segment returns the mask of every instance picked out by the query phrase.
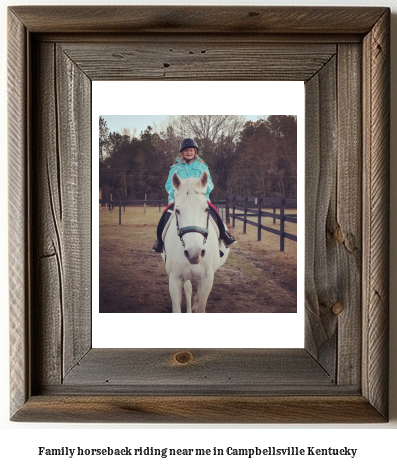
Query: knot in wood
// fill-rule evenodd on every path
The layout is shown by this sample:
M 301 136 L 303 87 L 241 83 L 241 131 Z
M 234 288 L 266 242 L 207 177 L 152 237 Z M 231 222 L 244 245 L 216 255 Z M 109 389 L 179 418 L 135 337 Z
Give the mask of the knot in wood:
M 192 362 L 193 360 L 193 355 L 188 351 L 183 351 L 175 354 L 174 359 L 178 364 L 187 364 Z
M 335 230 L 333 235 L 334 239 L 336 239 L 341 245 L 344 241 L 344 235 L 342 230 L 340 226 L 338 225 Z
M 331 310 L 334 315 L 338 316 L 342 313 L 343 309 L 344 308 L 342 303 L 341 302 L 337 302 L 332 305 Z

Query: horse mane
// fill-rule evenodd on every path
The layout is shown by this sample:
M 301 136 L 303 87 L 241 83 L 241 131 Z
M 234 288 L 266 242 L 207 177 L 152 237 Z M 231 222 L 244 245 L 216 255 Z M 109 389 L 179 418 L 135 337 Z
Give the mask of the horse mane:
M 196 204 L 200 201 L 202 201 L 202 196 L 206 197 L 205 196 L 205 190 L 204 192 L 201 186 L 200 189 L 202 191 L 198 191 L 198 183 L 200 179 L 191 177 L 192 178 L 181 180 L 181 185 L 179 189 L 175 193 L 175 203 L 183 204 L 188 197 L 192 205 Z

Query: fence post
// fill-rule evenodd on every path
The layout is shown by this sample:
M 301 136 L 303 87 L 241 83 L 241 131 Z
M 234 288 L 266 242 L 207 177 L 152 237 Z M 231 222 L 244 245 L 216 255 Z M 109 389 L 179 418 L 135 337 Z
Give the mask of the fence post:
M 225 204 L 226 220 L 226 224 L 228 224 L 230 225 L 229 205 L 228 193 L 229 192 L 225 191 Z
M 119 201 L 119 225 L 121 225 L 121 201 Z
M 273 203 L 273 214 L 277 213 L 276 212 L 276 203 Z M 273 224 L 275 224 L 276 220 L 273 216 Z M 275 198 L 275 194 L 273 191 L 273 198 Z
M 235 226 L 235 201 L 236 197 L 234 196 L 232 199 L 232 216 L 233 222 L 232 224 L 234 228 Z
M 260 241 L 261 241 L 261 214 L 262 206 L 261 208 L 262 202 L 262 198 L 258 198 L 258 232 L 258 236 L 257 240 Z
M 247 217 L 247 211 L 248 201 L 248 197 L 245 197 L 244 212 L 244 218 L 243 233 L 246 234 Z
M 145 197 L 144 210 L 144 214 L 146 214 L 146 205 L 147 195 L 145 192 Z
M 284 251 L 285 233 L 285 222 L 284 218 L 285 208 L 285 199 L 281 197 L 280 204 L 280 251 L 282 252 Z

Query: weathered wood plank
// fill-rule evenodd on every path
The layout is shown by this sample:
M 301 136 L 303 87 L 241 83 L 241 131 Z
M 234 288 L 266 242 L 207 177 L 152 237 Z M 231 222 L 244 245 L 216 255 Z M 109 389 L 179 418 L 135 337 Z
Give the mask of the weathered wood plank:
M 58 175 L 59 190 L 62 195 L 63 205 L 59 220 L 62 227 L 62 271 L 64 283 L 62 297 L 63 301 L 64 331 L 63 367 L 65 375 L 91 347 L 91 202 L 91 126 L 82 126 L 82 123 L 91 123 L 91 81 L 64 53 L 62 45 L 57 45 L 55 59 L 57 100 L 56 104 L 59 170 Z
M 331 376 L 335 378 L 336 372 L 337 321 L 332 312 L 332 307 L 336 299 L 337 275 L 335 254 L 332 247 L 336 242 L 327 237 L 327 230 L 335 218 L 335 185 L 337 156 L 336 149 L 336 60 L 334 56 L 306 85 L 306 161 L 305 238 L 306 242 L 305 253 L 306 340 L 305 345 L 308 350 L 323 366 Z
M 387 417 L 388 405 L 388 372 L 389 330 L 388 326 L 389 308 L 389 155 L 390 136 L 389 131 L 390 107 L 390 39 L 389 35 L 390 11 L 388 10 L 365 38 L 363 49 L 364 74 L 363 79 L 363 101 L 364 113 L 363 132 L 364 136 L 363 147 L 364 184 L 363 227 L 363 307 L 364 356 L 362 365 L 363 391 L 377 409 Z
M 25 403 L 28 397 L 30 388 L 29 367 L 30 358 L 28 345 L 29 333 L 28 321 L 30 309 L 29 295 L 30 285 L 30 261 L 29 257 L 30 229 L 28 214 L 29 196 L 27 190 L 29 183 L 27 168 L 28 154 L 28 127 L 27 123 L 28 107 L 27 59 L 29 46 L 27 32 L 25 26 L 9 11 L 8 20 L 8 123 L 9 209 L 9 283 L 10 329 L 10 359 L 11 363 L 10 380 L 10 389 L 11 393 L 10 404 L 11 416 Z
M 338 145 L 336 195 L 336 217 L 329 229 L 329 235 L 338 242 L 333 245 L 336 251 L 338 279 L 337 294 L 338 298 L 334 300 L 333 314 L 338 317 L 338 360 L 337 369 L 338 373 L 337 384 L 360 384 L 361 378 L 362 343 L 361 338 L 361 325 L 362 307 L 361 303 L 362 237 L 362 135 L 361 127 L 362 119 L 361 90 L 361 47 L 357 45 L 340 45 L 338 49 L 338 90 L 337 94 L 338 106 Z
M 74 34 L 52 32 L 46 33 L 35 33 L 35 40 L 42 42 L 52 42 L 65 44 L 78 43 L 83 44 L 87 42 L 109 44 L 133 43 L 164 44 L 165 41 L 175 44 L 188 44 L 196 47 L 203 43 L 209 44 L 214 41 L 216 42 L 234 44 L 245 44 L 249 43 L 264 44 L 321 44 L 325 46 L 329 46 L 344 43 L 354 43 L 361 44 L 363 33 L 356 33 L 336 34 L 332 32 L 324 35 L 318 33 L 307 35 L 294 33 L 276 34 L 260 34 L 248 31 L 236 35 L 232 33 L 222 33 L 220 36 L 209 33 L 203 33 L 197 34 L 188 32 L 181 34 L 169 32 L 160 34 L 156 33 L 149 34 L 143 33 L 126 32 L 108 33 L 72 33 Z
M 365 398 L 358 396 L 326 396 L 322 397 L 310 396 L 251 397 L 241 396 L 234 397 L 220 396 L 170 396 L 142 397 L 131 395 L 101 396 L 66 395 L 53 397 L 44 396 L 34 397 L 12 418 L 15 421 L 66 422 L 113 423 L 117 422 L 138 423 L 290 423 L 375 423 L 386 421 L 371 405 Z
M 32 292 L 33 296 L 32 349 L 35 361 L 32 367 L 35 388 L 42 384 L 60 384 L 62 380 L 63 314 L 62 238 L 60 221 L 61 195 L 59 189 L 58 166 L 58 150 L 54 61 L 55 49 L 52 43 L 34 45 L 34 55 L 37 65 L 32 86 L 35 99 L 33 122 L 34 143 L 33 156 L 35 164 L 33 170 L 34 189 L 32 193 L 32 204 L 35 214 L 33 225 L 34 243 L 33 283 Z
M 181 33 L 228 33 L 257 32 L 262 34 L 285 33 L 325 34 L 330 33 L 367 33 L 384 11 L 383 7 L 351 7 L 304 7 L 250 6 L 236 7 L 214 6 L 210 7 L 200 6 L 106 6 L 59 6 L 55 7 L 38 6 L 34 7 L 20 6 L 11 8 L 32 32 L 48 32 L 87 33 L 110 32 L 120 33 L 133 31 L 144 33 L 176 32 Z
M 315 360 L 303 349 L 193 349 L 184 355 L 187 360 L 184 364 L 177 361 L 179 349 L 93 349 L 83 358 L 65 378 L 64 385 L 77 386 L 88 384 L 95 386 L 108 386 L 129 385 L 133 389 L 140 386 L 144 386 L 153 392 L 161 385 L 166 390 L 171 386 L 175 387 L 195 389 L 196 393 L 200 390 L 218 386 L 225 386 L 231 394 L 242 387 L 259 390 L 267 385 L 282 386 L 299 384 L 304 385 L 333 385 L 333 380 Z
M 164 37 L 155 45 L 142 39 L 124 44 L 68 44 L 64 46 L 65 53 L 93 80 L 248 80 L 293 80 L 308 81 L 336 52 L 336 45 L 298 44 L 262 44 L 255 42 L 244 44 L 238 42 L 208 41 L 175 43 Z
M 37 248 L 35 263 L 36 280 L 49 280 L 44 291 L 38 283 L 35 290 L 35 315 L 39 317 L 35 322 L 33 346 L 37 356 L 37 384 L 60 384 L 62 378 L 87 351 L 91 346 L 90 324 L 91 320 L 91 256 L 90 237 L 91 212 L 89 203 L 91 195 L 91 157 L 90 128 L 77 129 L 82 122 L 90 122 L 90 98 L 91 82 L 53 43 L 38 43 L 35 50 L 38 67 L 34 79 L 36 105 L 35 130 L 37 138 L 35 142 L 35 174 L 34 205 L 38 209 L 34 225 Z M 47 350 L 47 344 L 53 345 L 50 356 Z

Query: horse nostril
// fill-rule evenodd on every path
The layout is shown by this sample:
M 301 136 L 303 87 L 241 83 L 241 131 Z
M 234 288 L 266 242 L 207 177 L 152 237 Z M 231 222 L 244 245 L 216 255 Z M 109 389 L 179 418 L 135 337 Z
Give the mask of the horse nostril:
M 201 257 L 204 257 L 205 255 L 205 250 L 202 250 L 201 253 Z
M 190 257 L 189 253 L 186 249 L 184 252 L 185 257 L 189 259 Z

